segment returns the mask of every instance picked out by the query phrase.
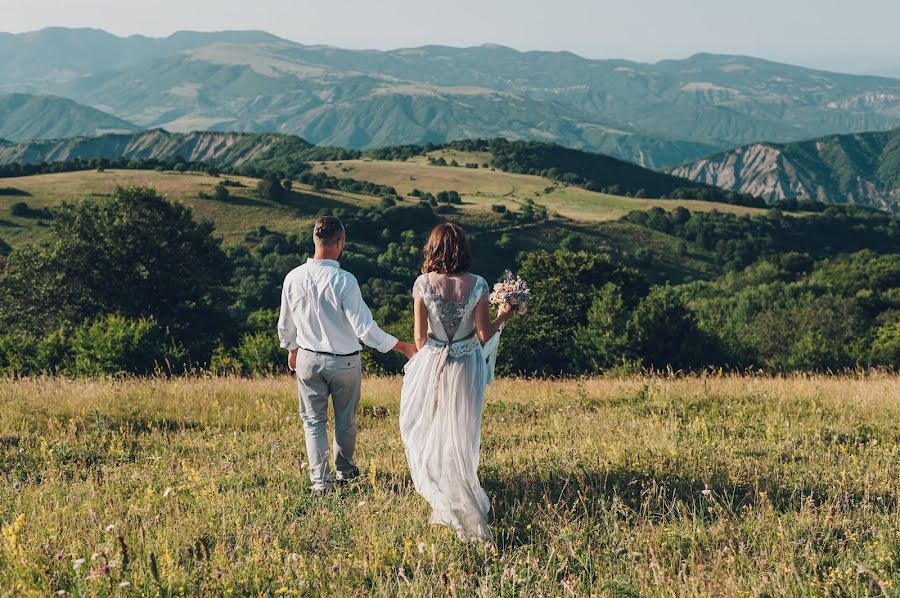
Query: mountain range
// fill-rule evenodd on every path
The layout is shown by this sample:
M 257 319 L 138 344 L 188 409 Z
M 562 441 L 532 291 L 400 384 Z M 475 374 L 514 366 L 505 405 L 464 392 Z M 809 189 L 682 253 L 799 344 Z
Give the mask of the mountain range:
M 257 31 L 204 33 L 182 32 L 160 39 L 137 36 L 121 38 L 102 31 L 53 28 L 26 34 L 0 34 L 0 92 L 60 96 L 146 129 L 160 127 L 177 132 L 197 130 L 275 132 L 298 135 L 314 143 L 359 148 L 481 137 L 539 140 L 608 154 L 655 168 L 672 166 L 755 141 L 789 142 L 834 133 L 887 130 L 900 125 L 900 80 L 883 77 L 840 75 L 747 57 L 706 54 L 649 64 L 620 60 L 591 60 L 566 52 L 522 52 L 496 45 L 461 48 L 433 46 L 385 51 L 365 51 L 303 45 Z M 32 123 L 3 123 L 11 130 L 28 131 Z M 45 138 L 54 126 L 42 126 L 29 135 Z
M 671 174 L 737 192 L 753 194 L 769 201 L 788 198 L 808 199 L 831 204 L 851 204 L 888 210 L 900 214 L 900 128 L 891 131 L 829 136 L 800 142 L 782 144 L 770 143 L 753 143 L 674 168 Z

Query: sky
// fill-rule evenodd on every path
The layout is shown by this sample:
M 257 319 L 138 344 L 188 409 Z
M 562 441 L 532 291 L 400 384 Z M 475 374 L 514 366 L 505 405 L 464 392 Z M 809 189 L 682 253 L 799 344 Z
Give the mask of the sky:
M 647 62 L 670 58 L 683 58 L 698 52 L 744 54 L 821 68 L 851 72 L 874 72 L 888 68 L 900 69 L 900 2 L 893 0 L 563 0 L 317 0 L 143 0 L 0 0 L 0 31 L 19 33 L 51 26 L 100 28 L 119 35 L 166 36 L 178 30 L 260 29 L 305 44 L 327 44 L 346 48 L 387 49 L 433 44 L 463 46 L 496 43 L 522 50 L 568 50 L 589 58 L 622 58 Z

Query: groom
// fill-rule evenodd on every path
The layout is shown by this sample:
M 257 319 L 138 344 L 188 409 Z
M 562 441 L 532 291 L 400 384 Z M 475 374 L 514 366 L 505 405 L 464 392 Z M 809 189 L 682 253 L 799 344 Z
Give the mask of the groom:
M 359 471 L 353 459 L 357 433 L 356 413 L 360 398 L 361 378 L 360 339 L 367 345 L 383 353 L 394 349 L 409 358 L 417 351 L 413 345 L 401 341 L 379 329 L 362 297 L 356 277 L 340 268 L 338 260 L 344 250 L 345 232 L 340 220 L 331 216 L 323 216 L 316 221 L 314 228 L 315 255 L 304 264 L 291 271 L 284 280 L 278 329 L 281 347 L 289 351 L 288 366 L 298 379 L 300 412 L 304 427 L 313 493 L 323 493 L 331 489 L 335 481 L 330 468 L 327 429 L 328 396 L 331 396 L 335 422 L 334 439 L 335 464 L 337 482 L 342 483 L 358 476 Z

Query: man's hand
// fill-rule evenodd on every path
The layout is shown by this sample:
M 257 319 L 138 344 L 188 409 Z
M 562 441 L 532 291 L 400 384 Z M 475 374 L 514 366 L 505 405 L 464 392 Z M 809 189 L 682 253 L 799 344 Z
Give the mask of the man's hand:
M 406 356 L 408 360 L 414 356 L 417 351 L 417 346 L 398 340 L 396 344 L 392 349 L 401 353 Z
M 288 363 L 288 368 L 292 373 L 296 371 L 296 367 L 297 357 L 299 349 L 296 349 L 289 351 L 287 365 Z

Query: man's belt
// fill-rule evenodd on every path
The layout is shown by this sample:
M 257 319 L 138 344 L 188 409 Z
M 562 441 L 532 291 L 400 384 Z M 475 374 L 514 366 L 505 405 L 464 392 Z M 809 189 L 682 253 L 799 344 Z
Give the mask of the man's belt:
M 356 351 L 352 353 L 346 354 L 338 354 L 329 352 L 307 349 L 303 347 L 299 347 L 300 349 L 313 354 L 321 356 L 338 357 L 349 357 L 359 355 L 361 351 Z

